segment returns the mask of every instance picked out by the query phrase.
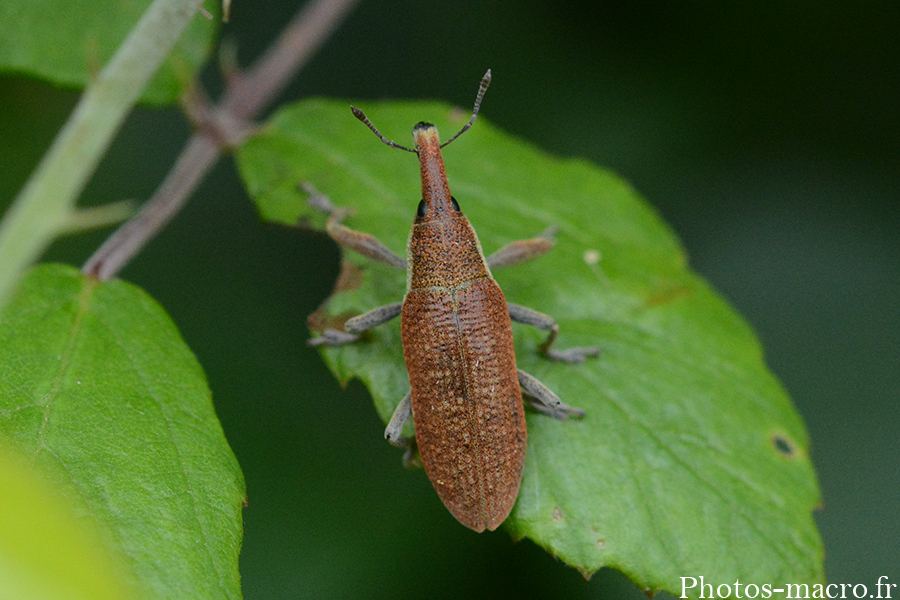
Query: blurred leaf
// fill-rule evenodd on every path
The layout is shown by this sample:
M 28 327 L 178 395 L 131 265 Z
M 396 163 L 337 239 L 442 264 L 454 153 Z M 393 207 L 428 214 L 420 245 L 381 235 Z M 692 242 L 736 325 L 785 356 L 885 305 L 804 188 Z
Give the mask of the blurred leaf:
M 43 79 L 55 84 L 80 88 L 86 86 L 107 62 L 141 17 L 152 0 L 119 0 L 114 2 L 95 0 L 4 0 L 0 5 L 0 70 L 16 71 Z M 142 95 L 142 101 L 153 104 L 165 104 L 177 102 L 185 83 L 192 81 L 194 74 L 205 61 L 211 49 L 219 19 L 208 19 L 197 13 L 183 33 L 172 54 L 160 68 Z M 218 3 L 207 3 L 210 11 L 217 10 Z
M 21 458 L 7 448 L 0 447 L 0 578 L 0 600 L 79 600 L 119 600 L 130 597 L 120 575 L 96 531 L 88 527 L 89 519 L 77 519 L 63 500 L 31 469 L 27 468 Z
M 48 265 L 33 268 L 0 316 L 0 438 L 16 447 L 45 472 L 55 485 L 62 488 L 77 512 L 93 517 L 105 530 L 105 539 L 124 557 L 136 587 L 149 598 L 240 598 L 238 558 L 242 533 L 241 508 L 244 497 L 243 478 L 214 413 L 205 376 L 166 313 L 141 290 L 120 280 L 99 284 L 71 267 Z
M 560 347 L 600 345 L 604 354 L 582 365 L 556 364 L 540 358 L 534 350 L 544 334 L 514 323 L 518 365 L 552 387 L 565 402 L 587 410 L 584 420 L 563 422 L 529 413 L 529 447 L 519 501 L 506 525 L 514 537 L 527 536 L 586 574 L 608 565 L 622 570 L 644 589 L 681 592 L 681 576 L 704 576 L 706 582 L 823 582 L 823 550 L 811 513 L 820 501 L 804 426 L 781 386 L 765 367 L 760 346 L 745 322 L 688 268 L 680 243 L 649 206 L 620 178 L 585 161 L 554 159 L 498 131 L 481 117 L 473 129 L 444 151 L 452 191 L 477 230 L 486 254 L 513 240 L 530 237 L 552 224 L 560 227 L 556 249 L 535 261 L 494 272 L 508 300 L 554 315 L 561 327 Z M 324 218 L 309 209 L 296 184 L 306 180 L 355 213 L 346 224 L 374 235 L 402 254 L 420 195 L 417 161 L 410 154 L 387 149 L 350 115 L 348 103 L 312 99 L 281 110 L 238 154 L 241 173 L 264 218 L 285 223 L 307 220 L 320 226 Z M 399 322 L 377 328 L 364 343 L 322 351 L 326 361 L 342 382 L 356 376 L 367 385 L 385 422 L 409 387 L 400 346 Z M 403 298 L 405 274 L 348 252 L 338 291 L 315 317 L 312 328 L 340 324 L 345 317 Z M 367 114 L 388 138 L 398 139 L 421 119 L 433 120 L 449 138 L 469 116 L 437 103 L 387 103 L 364 106 Z

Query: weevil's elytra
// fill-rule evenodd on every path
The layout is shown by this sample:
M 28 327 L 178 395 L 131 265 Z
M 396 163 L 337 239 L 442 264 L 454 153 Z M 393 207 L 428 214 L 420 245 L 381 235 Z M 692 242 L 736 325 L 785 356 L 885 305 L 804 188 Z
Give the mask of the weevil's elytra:
M 583 411 L 566 405 L 534 377 L 516 369 L 510 318 L 545 329 L 551 334 L 539 350 L 551 359 L 577 363 L 600 352 L 595 348 L 551 349 L 559 330 L 553 318 L 531 309 L 507 303 L 488 267 L 511 265 L 544 253 L 552 247 L 551 233 L 507 245 L 486 259 L 474 230 L 449 191 L 437 128 L 422 121 L 413 128 L 414 148 L 406 148 L 386 139 L 357 108 L 352 111 L 388 146 L 418 153 L 423 191 L 409 238 L 406 259 L 407 291 L 402 303 L 377 308 L 345 322 L 345 331 L 326 330 L 313 344 L 339 345 L 357 340 L 358 333 L 379 325 L 400 313 L 403 351 L 410 382 L 410 393 L 401 401 L 384 434 L 391 442 L 400 443 L 400 432 L 411 413 L 415 426 L 415 441 L 428 476 L 442 501 L 459 521 L 475 531 L 494 530 L 509 516 L 518 494 L 525 457 L 527 438 L 522 387 L 537 410 L 558 418 L 584 415 Z M 346 213 L 315 193 L 309 202 L 329 213 L 327 232 L 338 243 L 389 265 L 400 266 L 405 262 L 370 235 L 348 229 L 339 223 Z M 449 144 L 474 123 L 482 97 L 490 81 L 490 70 L 483 78 L 471 120 L 443 146 Z
M 436 127 L 420 122 L 413 132 L 420 161 L 424 210 L 418 212 L 408 243 L 408 287 L 400 320 L 405 360 L 410 379 L 412 409 L 418 447 L 425 470 L 445 505 L 459 521 L 477 531 L 497 528 L 509 514 L 517 496 L 525 455 L 527 432 L 514 355 L 511 325 L 504 296 L 488 270 L 475 232 L 450 195 Z M 429 350 L 436 347 L 447 347 L 446 353 Z

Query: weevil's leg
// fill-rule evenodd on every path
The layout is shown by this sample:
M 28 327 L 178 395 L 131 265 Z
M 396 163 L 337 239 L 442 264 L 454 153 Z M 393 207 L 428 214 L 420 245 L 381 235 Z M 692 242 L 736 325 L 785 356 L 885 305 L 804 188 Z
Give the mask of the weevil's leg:
M 525 398 L 533 408 L 543 413 L 558 419 L 564 420 L 570 417 L 582 417 L 586 414 L 583 410 L 564 404 L 556 394 L 536 378 L 518 368 L 518 380 L 525 394 Z
M 387 322 L 399 315 L 402 310 L 402 301 L 378 307 L 367 312 L 347 320 L 344 325 L 344 331 L 333 329 L 325 329 L 320 337 L 310 339 L 308 343 L 313 346 L 320 345 L 337 346 L 358 341 L 360 333 L 364 332 Z
M 579 363 L 584 361 L 587 357 L 600 355 L 601 350 L 596 347 L 581 347 L 564 350 L 557 350 L 552 348 L 559 332 L 559 327 L 553 318 L 545 314 L 523 306 L 507 302 L 510 318 L 514 321 L 530 325 L 549 332 L 548 338 L 539 346 L 539 351 L 546 356 L 551 359 L 569 363 Z
M 311 206 L 327 213 L 326 231 L 331 238 L 342 247 L 349 248 L 370 259 L 404 270 L 407 266 L 407 261 L 393 252 L 383 243 L 372 235 L 353 230 L 341 224 L 342 220 L 351 213 L 350 209 L 338 207 L 332 204 L 329 198 L 319 192 L 309 182 L 303 182 L 300 187 L 310 195 L 308 202 Z
M 401 433 L 403 428 L 412 416 L 411 397 L 411 390 L 404 397 L 396 408 L 384 432 L 385 438 L 393 445 L 400 447 L 409 447 L 409 438 L 402 437 Z
M 412 438 L 403 438 L 406 442 L 406 450 L 403 455 L 402 460 L 403 467 L 409 469 L 422 468 L 422 462 L 418 450 L 415 438 L 411 437 Z
M 307 341 L 308 345 L 313 346 L 323 345 L 330 346 L 338 346 L 354 342 L 358 340 L 360 336 L 355 334 L 349 333 L 331 328 L 323 330 L 319 337 L 311 338 Z
M 511 266 L 542 255 L 548 252 L 553 246 L 555 242 L 553 237 L 559 227 L 551 226 L 534 238 L 514 241 L 502 247 L 491 254 L 486 259 L 489 268 Z
M 411 392 L 408 392 L 401 401 L 395 410 L 385 430 L 385 438 L 394 446 L 407 449 L 403 456 L 403 465 L 407 468 L 412 468 L 416 466 L 421 466 L 416 459 L 416 446 L 414 437 L 404 437 L 401 435 L 403 427 L 412 417 L 411 396 Z
M 347 320 L 344 326 L 346 332 L 357 334 L 371 329 L 387 322 L 398 316 L 402 310 L 402 302 L 396 302 L 390 304 L 381 306 L 362 314 Z

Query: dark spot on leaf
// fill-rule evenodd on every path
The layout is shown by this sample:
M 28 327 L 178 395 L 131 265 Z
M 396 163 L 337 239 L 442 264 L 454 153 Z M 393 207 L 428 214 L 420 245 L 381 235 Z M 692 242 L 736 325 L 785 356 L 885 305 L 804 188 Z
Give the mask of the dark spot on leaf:
M 357 315 L 350 313 L 345 313 L 334 316 L 327 313 L 327 302 L 322 305 L 314 312 L 307 317 L 307 326 L 311 332 L 321 333 L 327 329 L 335 329 L 343 332 L 345 321 Z
M 307 319 L 307 325 L 310 331 L 320 333 L 328 328 L 342 330 L 346 320 L 356 315 L 353 314 L 331 315 L 328 310 L 328 303 L 330 296 Z M 358 288 L 362 281 L 362 269 L 346 260 L 341 260 L 341 269 L 332 292 L 331 296 L 341 292 Z
M 774 445 L 777 451 L 782 455 L 790 457 L 795 454 L 795 450 L 793 444 L 785 437 L 779 434 L 775 434 L 772 439 Z
M 693 294 L 693 287 L 686 285 L 673 285 L 663 289 L 648 297 L 645 303 L 645 307 L 648 308 L 668 304 L 678 299 L 687 297 Z
M 313 223 L 309 216 L 305 215 L 300 215 L 297 219 L 293 224 L 279 224 L 285 226 L 294 228 L 306 231 L 314 231 L 320 234 L 321 230 L 316 228 Z
M 358 288 L 361 284 L 363 275 L 362 271 L 359 267 L 348 261 L 342 259 L 341 264 L 341 269 L 336 282 L 332 295 L 336 294 L 340 292 L 352 290 Z
M 327 328 L 326 324 L 328 320 L 324 303 L 314 312 L 307 316 L 307 326 L 310 331 L 320 333 Z
M 596 544 L 597 548 L 601 548 L 605 546 L 605 541 L 600 535 L 600 531 L 597 527 L 591 526 L 590 530 L 592 534 L 597 535 Z

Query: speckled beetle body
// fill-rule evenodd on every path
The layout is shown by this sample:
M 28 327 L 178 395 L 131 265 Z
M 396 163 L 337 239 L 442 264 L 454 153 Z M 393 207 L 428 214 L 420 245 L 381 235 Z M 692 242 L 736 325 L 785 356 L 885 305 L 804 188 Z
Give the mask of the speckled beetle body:
M 373 236 L 348 229 L 339 223 L 347 212 L 333 207 L 324 197 L 314 194 L 311 202 L 330 214 L 326 231 L 336 242 L 374 259 L 407 270 L 407 291 L 403 302 L 380 307 L 345 322 L 345 331 L 328 330 L 310 343 L 335 345 L 356 341 L 358 334 L 400 315 L 404 358 L 410 380 L 410 393 L 400 402 L 384 434 L 393 444 L 413 444 L 399 436 L 404 424 L 412 417 L 415 425 L 415 439 L 426 473 L 446 507 L 463 524 L 476 531 L 496 529 L 510 514 L 518 493 L 526 454 L 527 436 L 522 390 L 535 409 L 558 418 L 583 415 L 583 411 L 566 405 L 538 380 L 516 368 L 511 320 L 527 323 L 551 332 L 540 351 L 551 359 L 577 363 L 600 352 L 595 348 L 551 349 L 559 328 L 551 317 L 506 301 L 489 268 L 514 264 L 549 251 L 552 246 L 551 230 L 538 237 L 509 244 L 485 259 L 476 233 L 449 190 L 437 129 L 429 123 L 418 123 L 413 130 L 415 148 L 405 148 L 385 139 L 358 108 L 352 111 L 389 146 L 418 153 L 421 169 L 422 197 L 409 238 L 406 261 L 395 255 Z M 449 143 L 472 125 L 491 76 L 489 70 L 482 82 L 470 122 Z

